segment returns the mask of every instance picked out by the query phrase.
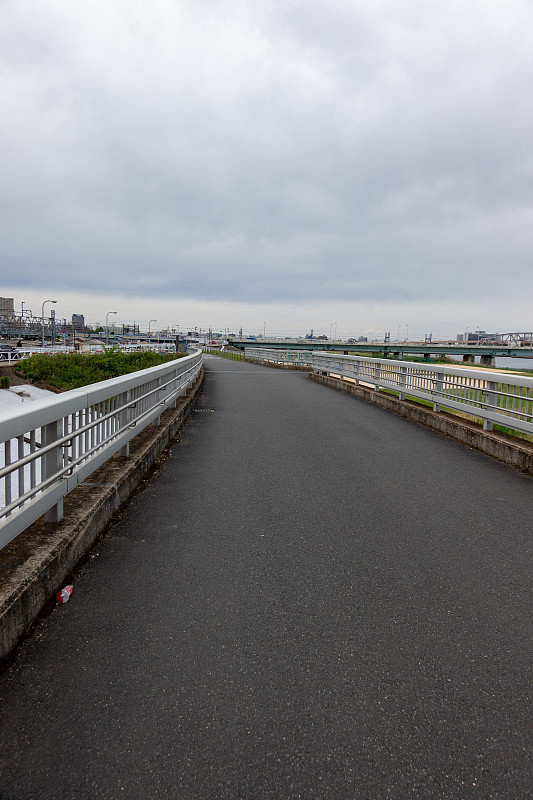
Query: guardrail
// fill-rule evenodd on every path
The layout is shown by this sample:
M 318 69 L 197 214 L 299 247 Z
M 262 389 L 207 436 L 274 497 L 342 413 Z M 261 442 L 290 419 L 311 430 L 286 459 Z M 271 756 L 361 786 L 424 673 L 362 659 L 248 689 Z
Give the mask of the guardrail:
M 11 350 L 0 350 L 0 363 L 12 363 L 29 357 L 33 355 L 49 354 L 53 355 L 67 353 L 76 353 L 87 354 L 102 353 L 107 350 L 116 349 L 117 345 L 109 345 L 88 343 L 79 350 L 69 346 L 51 346 L 26 348 L 22 347 Z M 171 354 L 176 352 L 175 344 L 150 344 L 122 344 L 117 347 L 123 352 L 152 351 L 167 354 Z
M 28 349 L 24 348 L 19 348 L 11 350 L 0 350 L 0 363 L 10 363 L 15 362 L 28 357 L 34 353 L 32 352 L 49 352 L 48 350 L 39 348 L 39 350 Z
M 492 430 L 495 423 L 523 433 L 533 434 L 533 378 L 495 371 L 438 365 L 429 365 L 405 361 L 347 356 L 317 351 L 297 352 L 296 363 L 305 364 L 314 371 L 331 375 L 372 387 L 378 391 L 383 389 L 395 392 L 401 400 L 407 397 L 431 402 L 434 410 L 449 409 L 463 412 L 482 420 L 484 430 Z M 246 357 L 279 363 L 293 362 L 296 351 L 274 350 L 266 348 L 245 348 Z
M 247 358 L 255 358 L 259 360 L 263 360 L 279 364 L 293 364 L 296 366 L 309 366 L 312 355 L 312 351 L 308 350 L 279 349 L 267 348 L 246 347 L 244 351 Z
M 56 522 L 63 517 L 63 498 L 114 454 L 129 455 L 129 441 L 150 424 L 158 424 L 163 411 L 176 403 L 197 378 L 202 366 L 203 353 L 198 351 L 190 355 L 158 366 L 63 393 L 49 400 L 37 401 L 19 410 L 7 411 L 0 420 L 0 442 L 4 462 L 0 469 L 0 549 L 45 513 L 47 521 Z

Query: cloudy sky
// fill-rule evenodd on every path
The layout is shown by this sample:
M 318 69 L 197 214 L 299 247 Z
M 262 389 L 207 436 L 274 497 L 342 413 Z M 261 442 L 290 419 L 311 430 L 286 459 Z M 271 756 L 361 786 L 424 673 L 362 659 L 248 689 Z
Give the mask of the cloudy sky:
M 0 292 L 39 314 L 44 299 L 57 298 L 57 316 L 84 313 L 88 321 L 100 321 L 113 309 L 119 322 L 224 328 L 273 333 L 331 333 L 335 324 L 339 335 L 380 334 L 445 337 L 476 328 L 498 331 L 533 330 L 533 2 L 527 0 L 245 0 L 3 0 L 0 18 L 0 259 Z

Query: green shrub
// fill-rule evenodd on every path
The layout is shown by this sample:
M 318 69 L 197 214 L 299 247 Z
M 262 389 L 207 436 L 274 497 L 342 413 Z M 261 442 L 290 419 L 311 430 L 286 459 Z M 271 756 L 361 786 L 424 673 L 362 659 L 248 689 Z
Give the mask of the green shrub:
M 17 363 L 13 368 L 20 376 L 34 383 L 41 382 L 61 390 L 69 390 L 155 366 L 181 357 L 185 354 L 171 354 L 165 355 L 148 351 L 129 353 L 124 353 L 117 348 L 102 353 L 90 354 L 74 353 L 36 354 Z
M 0 389 L 8 389 L 10 386 L 10 380 L 9 376 L 3 376 L 1 377 L 0 378 Z

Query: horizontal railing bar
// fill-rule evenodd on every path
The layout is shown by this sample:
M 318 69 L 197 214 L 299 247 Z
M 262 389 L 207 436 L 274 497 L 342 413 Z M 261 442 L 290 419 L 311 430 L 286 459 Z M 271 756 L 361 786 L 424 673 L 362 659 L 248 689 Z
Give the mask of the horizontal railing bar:
M 157 387 L 137 398 L 133 401 L 120 406 L 116 409 L 103 415 L 81 427 L 55 440 L 48 445 L 39 444 L 39 450 L 29 454 L 18 460 L 13 464 L 6 466 L 0 470 L 0 480 L 18 469 L 23 467 L 35 460 L 42 457 L 57 447 L 68 445 L 73 440 L 88 431 L 96 427 L 111 418 L 113 418 L 128 408 L 137 406 L 140 402 L 163 388 L 165 388 L 177 378 L 173 378 L 162 387 Z M 130 421 L 127 427 L 137 423 L 144 415 L 142 414 Z M 84 411 L 88 410 L 92 407 L 82 407 L 77 411 Z M 186 384 L 181 384 L 180 389 Z
M 175 403 L 197 376 L 202 366 L 202 351 L 197 351 L 188 357 L 106 381 L 66 393 L 62 397 L 44 401 L 37 408 L 25 409 L 20 414 L 10 413 L 7 420 L 1 420 L 6 462 L 10 461 L 11 441 L 19 441 L 19 454 L 22 441 L 33 447 L 33 451 L 5 465 L 0 471 L 0 479 L 5 481 L 7 503 L 0 511 L 0 547 L 10 541 L 43 513 L 60 503 L 57 514 L 62 515 L 62 498 L 78 485 L 80 477 L 89 475 L 114 454 L 118 452 L 146 426 L 158 420 L 163 410 Z M 45 444 L 35 442 L 35 433 L 40 427 L 43 438 L 45 426 L 52 425 L 60 430 L 64 422 L 73 428 Z M 116 404 L 115 408 L 87 421 L 88 415 L 98 414 L 100 403 Z M 17 472 L 19 496 L 12 500 L 10 485 Z M 35 480 L 35 463 L 40 460 L 43 477 Z M 50 465 L 52 474 L 47 474 L 46 456 L 58 462 Z M 140 389 L 140 396 L 132 398 L 129 393 Z M 31 474 L 25 477 L 25 468 L 30 465 Z M 132 409 L 137 409 L 136 415 L 131 419 Z M 85 423 L 79 427 L 74 426 L 83 419 Z

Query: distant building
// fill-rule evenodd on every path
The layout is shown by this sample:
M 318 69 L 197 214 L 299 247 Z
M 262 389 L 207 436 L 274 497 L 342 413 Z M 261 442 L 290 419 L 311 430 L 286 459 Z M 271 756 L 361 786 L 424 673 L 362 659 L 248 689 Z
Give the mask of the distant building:
M 457 341 L 466 343 L 495 342 L 499 340 L 501 334 L 495 333 L 487 333 L 486 331 L 478 330 L 473 332 L 468 332 L 457 334 Z
M 14 298 L 8 298 L 0 297 L 0 316 L 14 316 Z
M 84 318 L 84 314 L 72 314 L 72 324 L 79 325 L 83 327 L 85 326 Z

